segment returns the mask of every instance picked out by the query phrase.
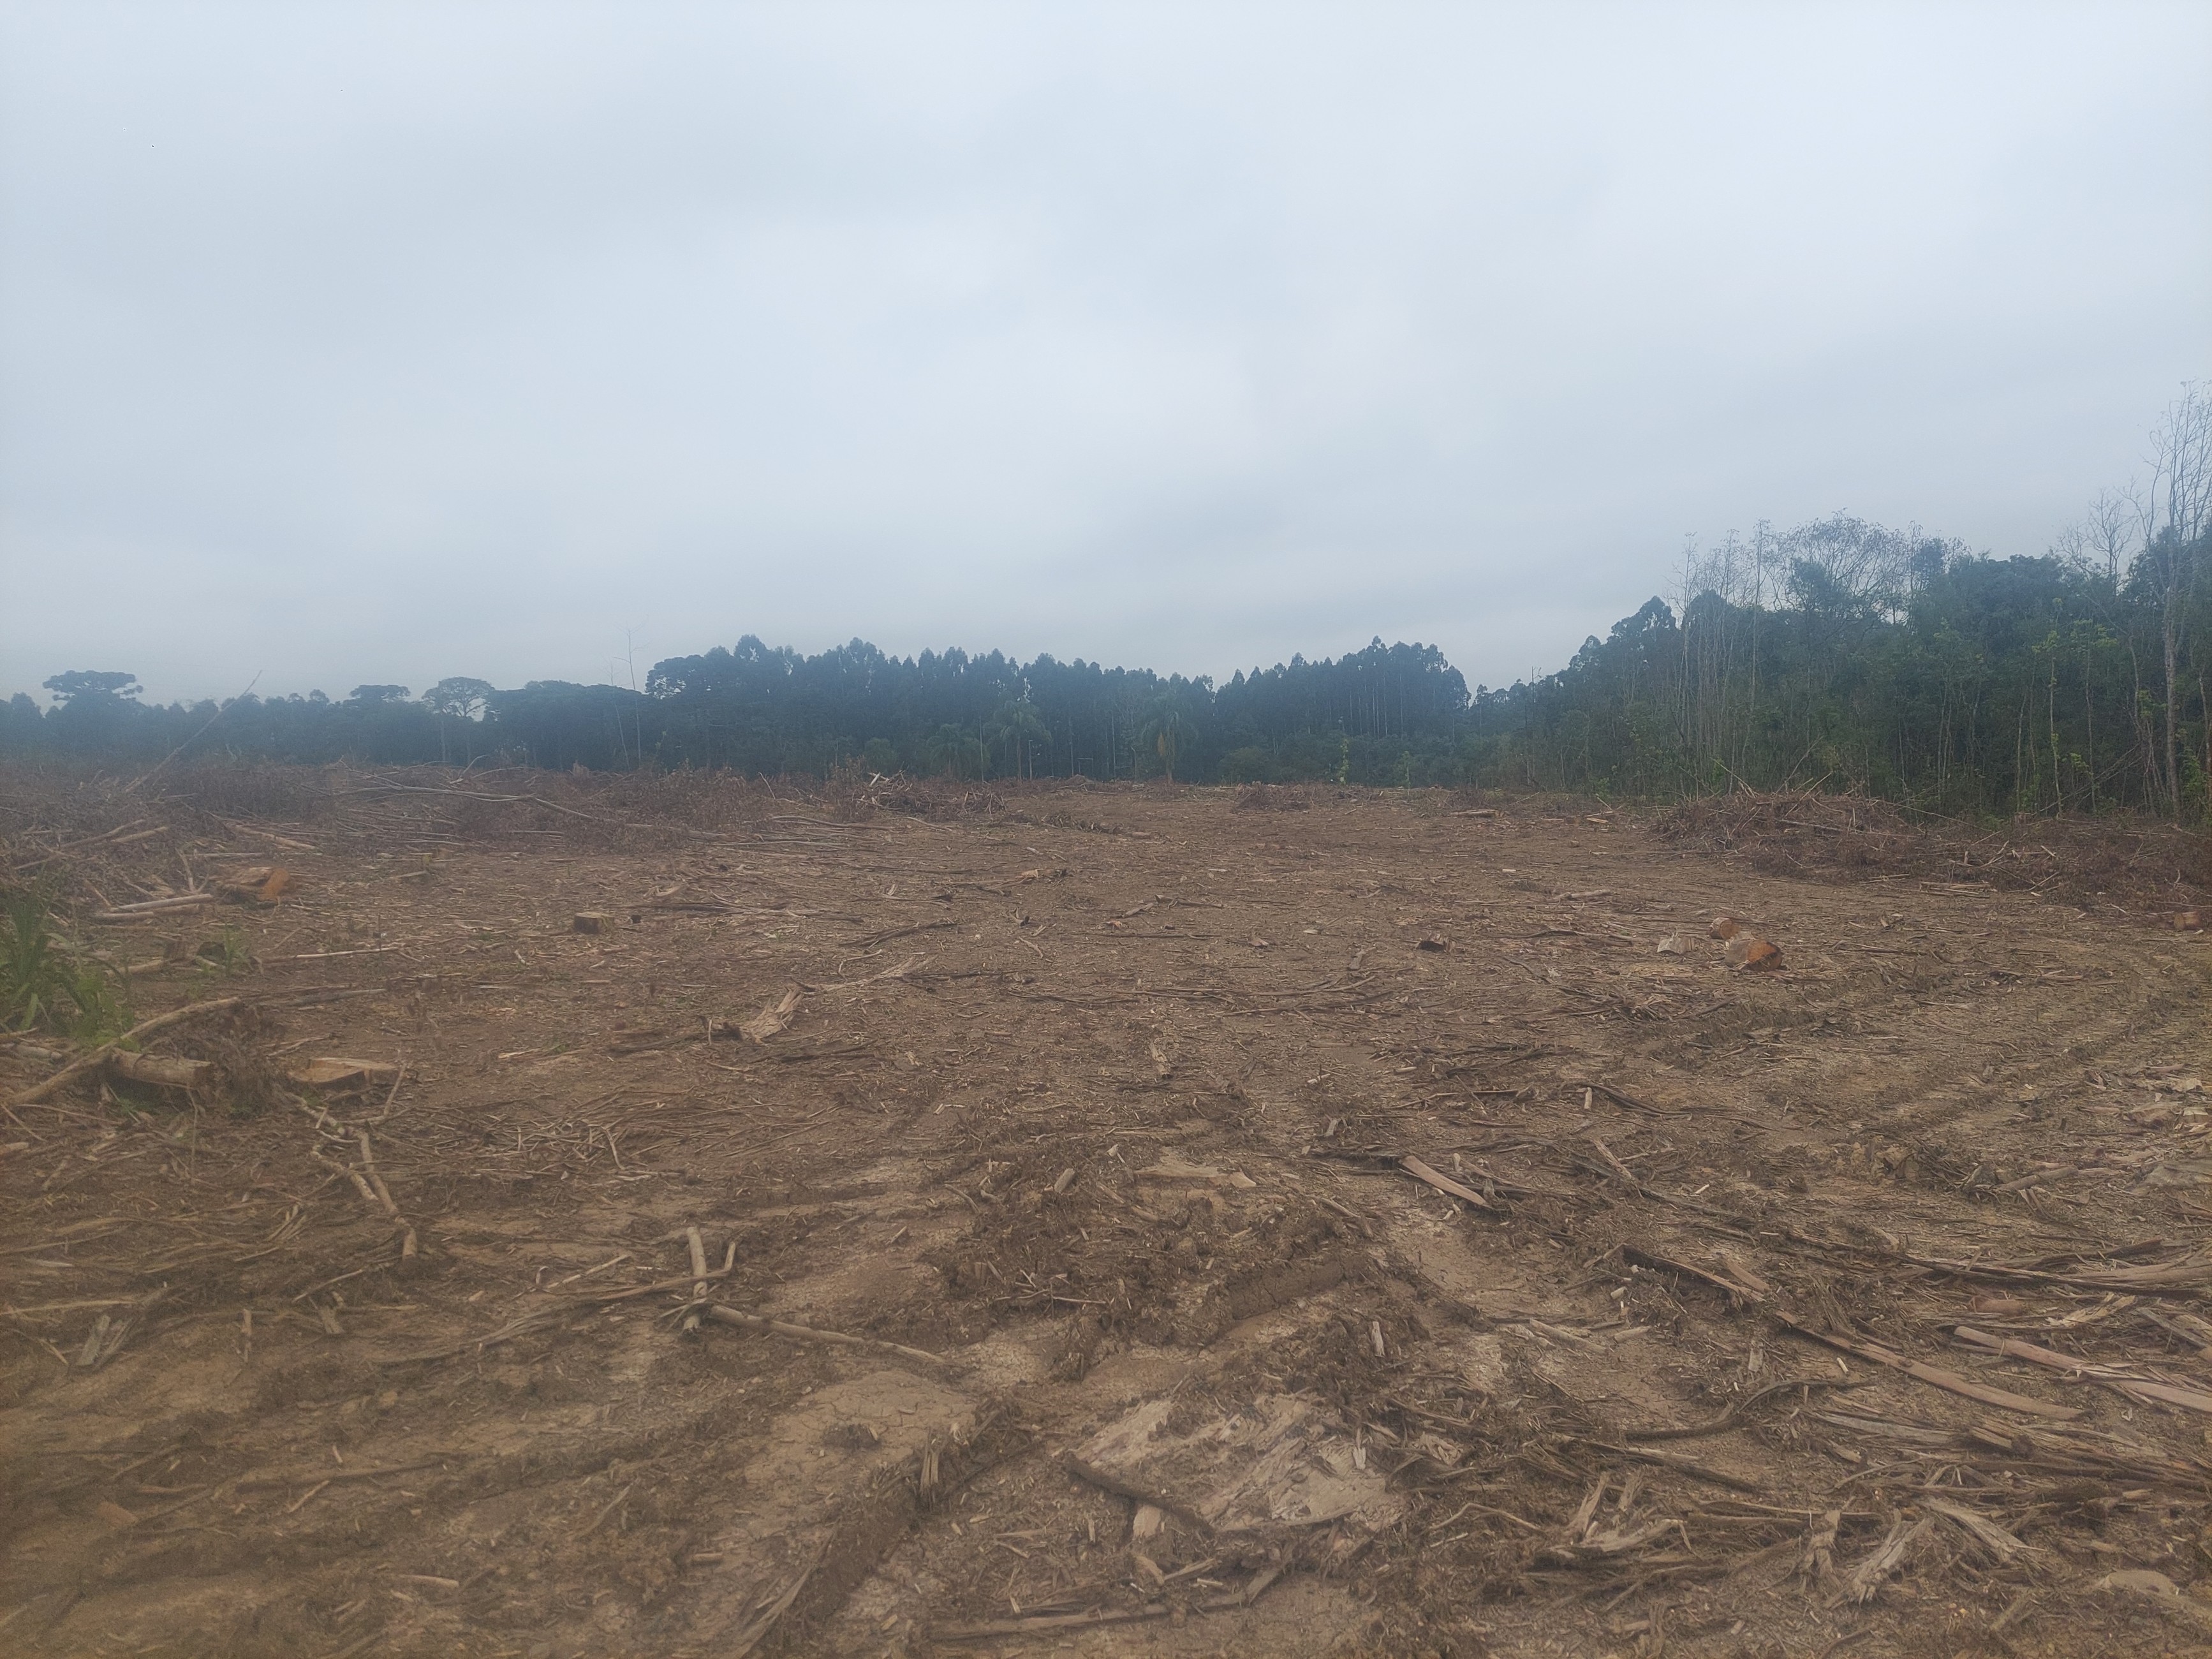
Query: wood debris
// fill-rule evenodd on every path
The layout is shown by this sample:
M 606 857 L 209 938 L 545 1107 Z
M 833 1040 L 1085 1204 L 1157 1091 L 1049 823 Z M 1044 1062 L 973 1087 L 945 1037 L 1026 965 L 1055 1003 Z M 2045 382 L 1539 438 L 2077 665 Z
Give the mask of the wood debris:
M 275 905 L 294 889 L 296 884 L 291 871 L 282 866 L 254 866 L 234 871 L 216 879 L 216 889 L 222 896 L 240 902 L 265 905 Z
M 1171 1153 L 1134 1172 L 1137 1178 L 1143 1181 L 1250 1190 L 1258 1184 L 1240 1171 L 1226 1170 L 1192 1163 Z
M 1959 1504 L 1930 1495 L 1919 1500 L 1922 1506 L 1949 1520 L 1984 1547 L 2001 1565 L 2008 1565 L 2017 1557 L 2030 1551 L 2031 1547 L 1999 1523 Z
M 2150 1569 L 2125 1569 L 2105 1574 L 2090 1586 L 2095 1591 L 2144 1599 L 2199 1631 L 2212 1632 L 2212 1608 L 2191 1598 L 2166 1575 Z
M 391 1084 L 398 1079 L 401 1069 L 398 1063 L 334 1056 L 316 1056 L 286 1069 L 287 1079 L 301 1087 L 331 1090 Z
M 106 1067 L 116 1075 L 142 1085 L 190 1091 L 204 1086 L 215 1069 L 211 1061 L 151 1055 L 128 1050 L 118 1050 L 106 1057 Z
M 795 1340 L 833 1346 L 869 1349 L 938 1368 L 952 1363 L 945 1357 L 896 1343 L 818 1328 L 749 1313 L 722 1305 L 710 1304 L 701 1309 L 706 1318 L 723 1324 L 775 1334 Z
M 1070 1468 L 1167 1511 L 1188 1516 L 1214 1533 L 1266 1533 L 1285 1526 L 1307 1528 L 1329 1522 L 1352 1523 L 1371 1531 L 1389 1524 L 1404 1509 L 1380 1469 L 1366 1467 L 1353 1437 L 1313 1401 L 1287 1395 L 1262 1395 L 1238 1410 L 1211 1417 L 1188 1429 L 1170 1426 L 1171 1400 L 1147 1400 L 1099 1430 L 1072 1454 Z
M 1908 1358 L 1881 1345 L 1853 1340 L 1820 1330 L 1777 1310 L 1770 1310 L 1771 1316 L 1796 1334 L 1871 1362 L 1895 1369 L 1919 1381 L 1978 1402 L 2057 1421 L 2069 1421 L 2081 1416 L 2081 1411 L 1975 1382 L 1958 1373 Z
M 1438 1172 L 1420 1158 L 1409 1154 L 1398 1159 L 1399 1167 L 1416 1180 L 1480 1209 L 1492 1212 L 1500 1207 L 1471 1188 Z
M 220 1029 L 78 1048 L 47 1030 L 0 1035 L 8 1092 L 52 1088 L 0 1146 L 15 1222 L 0 1246 L 24 1395 L 22 1603 L 9 1638 L 73 1651 L 146 1631 L 219 1647 L 223 1634 L 160 1564 L 186 1543 L 270 1564 L 264 1644 L 334 1653 L 432 1640 L 455 1618 L 495 1646 L 538 1639 L 485 1577 L 502 1555 L 453 1520 L 488 1492 L 533 1516 L 542 1582 L 557 1601 L 618 1565 L 644 1587 L 589 1611 L 612 1645 L 859 1650 L 1118 1640 L 1267 1650 L 1349 1641 L 1609 1651 L 1887 1651 L 1943 1627 L 2069 1650 L 2208 1636 L 2182 1557 L 2209 1493 L 2211 1137 L 2176 908 L 2201 890 L 2136 880 L 2084 915 L 1982 879 L 2057 820 L 2021 821 L 1952 844 L 1960 891 L 1803 882 L 1555 833 L 1580 815 L 1482 809 L 1485 859 L 1440 862 L 1441 817 L 1314 787 L 1294 814 L 1227 820 L 1204 792 L 875 779 L 817 803 L 805 783 L 639 773 L 493 793 L 477 775 L 333 771 L 325 798 L 266 830 L 149 796 L 104 836 L 81 787 L 0 855 L 64 884 L 66 917 L 144 1007 L 185 974 L 243 993 Z M 1688 948 L 1722 896 L 1806 945 L 1764 981 L 1713 972 L 1741 938 Z M 277 848 L 307 878 L 304 902 L 211 908 Z M 223 1110 L 225 1080 L 252 1075 L 308 1110 Z M 434 1061 L 400 1110 L 396 1042 Z M 927 931 L 940 951 L 901 961 L 884 942 Z M 1309 1581 L 1294 1607 L 1255 1601 L 1288 1575 Z M 689 1468 L 709 1441 L 738 1460 L 708 1480 Z M 392 1523 L 447 1553 L 392 1557 Z M 285 1563 L 335 1563 L 326 1597 Z
M 1996 1335 L 1961 1325 L 1954 1330 L 1954 1338 L 1966 1346 L 2039 1364 L 2082 1380 L 2097 1382 L 2144 1404 L 2158 1401 L 2212 1415 L 2212 1393 L 2169 1383 L 2122 1368 L 2092 1363 L 2017 1339 Z
M 1846 1575 L 1842 1588 L 1832 1600 L 1837 1603 L 1863 1604 L 1872 1600 L 1889 1577 L 1902 1569 L 1935 1523 L 1931 1517 L 1913 1522 L 1899 1516 L 1888 1535 Z
M 759 1013 L 738 1025 L 739 1032 L 748 1042 L 763 1046 L 790 1025 L 801 1000 L 801 991 L 794 987 L 776 1001 L 765 1006 Z
M 1728 938 L 1723 955 L 1729 965 L 1741 971 L 1761 971 L 1780 967 L 1782 954 L 1779 948 L 1770 941 L 1740 929 Z
M 117 1054 L 125 1051 L 160 1030 L 239 1006 L 242 999 L 227 996 L 194 1003 L 137 1024 L 121 1036 L 66 1066 L 8 1104 L 18 1108 L 42 1102 L 73 1081 L 100 1068 Z

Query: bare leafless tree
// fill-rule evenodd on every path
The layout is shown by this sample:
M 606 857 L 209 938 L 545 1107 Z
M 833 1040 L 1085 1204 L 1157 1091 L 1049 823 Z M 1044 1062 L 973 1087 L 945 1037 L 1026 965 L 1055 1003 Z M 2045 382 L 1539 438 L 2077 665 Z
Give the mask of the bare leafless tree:
M 2212 520 L 2212 387 L 2190 382 L 2151 434 L 2148 485 L 2135 495 L 2142 570 L 2160 605 L 2163 678 L 2161 784 L 2172 811 L 2178 819 L 2182 806 L 2179 757 L 2179 668 L 2189 599 L 2201 559 L 2200 543 Z
M 2053 551 L 2085 569 L 2100 572 L 2116 585 L 2136 546 L 2136 526 L 2142 514 L 2138 489 L 2131 486 L 2102 489 L 2082 520 L 2063 532 Z

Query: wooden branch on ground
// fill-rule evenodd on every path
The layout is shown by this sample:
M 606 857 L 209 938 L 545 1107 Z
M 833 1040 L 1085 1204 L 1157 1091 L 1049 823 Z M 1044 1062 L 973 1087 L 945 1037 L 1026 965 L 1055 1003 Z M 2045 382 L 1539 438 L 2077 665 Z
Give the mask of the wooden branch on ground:
M 376 1166 L 372 1144 L 367 1129 L 362 1127 L 356 1133 L 368 1179 L 374 1190 L 374 1197 L 402 1231 L 402 1260 L 410 1259 L 416 1255 L 418 1245 L 416 1231 L 404 1219 Z
M 872 947 L 891 939 L 923 932 L 950 928 L 958 925 L 953 919 L 945 919 L 880 930 L 866 934 L 853 941 L 848 948 L 863 949 Z
M 212 892 L 200 892 L 171 896 L 116 906 L 95 914 L 91 919 L 95 922 L 116 922 L 147 919 L 172 911 L 214 904 L 220 902 L 221 896 Z
M 1280 1565 L 1270 1565 L 1257 1571 L 1242 1590 L 1196 1601 L 1185 1607 L 1166 1601 L 1149 1602 L 1136 1607 L 1114 1608 L 1097 1607 L 1074 1613 L 1034 1614 L 966 1626 L 933 1628 L 928 1634 L 937 1642 L 964 1644 L 1006 1638 L 1166 1619 L 1186 1610 L 1203 1613 L 1236 1611 L 1250 1607 L 1284 1572 Z
M 240 1005 L 242 998 L 227 997 L 193 1004 L 140 1023 L 121 1036 L 60 1070 L 8 1104 L 13 1108 L 39 1103 L 71 1082 L 105 1064 L 124 1048 L 161 1030 L 206 1014 L 216 1012 Z
M 1414 1179 L 1482 1210 L 1497 1212 L 1500 1207 L 1475 1191 L 1443 1175 L 1417 1157 L 1408 1154 L 1397 1159 L 1397 1167 Z
M 2079 1410 L 1973 1382 L 1958 1373 L 1917 1361 L 1881 1346 L 1857 1341 L 1820 1331 L 1778 1310 L 1769 1310 L 1774 1318 L 1796 1334 L 1869 1361 L 1893 1368 L 1931 1386 L 1991 1406 L 2058 1421 L 2069 1421 L 2082 1415 Z
M 2212 1413 L 2212 1394 L 2157 1381 L 2114 1367 L 2090 1362 L 2021 1340 L 2003 1338 L 1962 1326 L 1954 1328 L 1954 1337 L 1967 1346 L 2033 1363 L 2101 1385 L 2141 1402 L 2156 1401 L 2205 1413 Z
M 690 1294 L 695 1302 L 703 1302 L 708 1291 L 708 1270 L 702 1234 L 696 1225 L 686 1229 L 687 1241 L 694 1279 Z M 683 1319 L 681 1328 L 685 1333 L 696 1331 L 701 1324 L 702 1316 L 695 1306 Z
M 761 1330 L 797 1340 L 882 1352 L 941 1368 L 952 1364 L 948 1358 L 892 1342 L 815 1328 L 745 1312 L 718 1304 L 708 1304 L 699 1310 L 707 1319 L 738 1328 Z
M 1771 1287 L 1761 1281 L 1755 1284 L 1741 1282 L 1717 1271 L 1626 1244 L 1618 1249 L 1622 1260 L 1633 1267 L 1683 1275 L 1722 1291 L 1740 1305 L 1762 1304 Z
M 338 1165 L 325 1158 L 319 1147 L 311 1153 L 318 1162 L 345 1176 L 367 1204 L 383 1212 L 401 1231 L 401 1261 L 410 1259 L 417 1255 L 418 1241 L 415 1229 L 404 1220 L 375 1162 L 374 1152 L 366 1127 L 356 1127 L 355 1132 L 363 1160 L 360 1165 Z M 327 1114 L 312 1113 L 319 1123 Z
M 565 816 L 595 823 L 635 830 L 656 827 L 579 811 L 535 794 L 495 795 L 469 790 L 380 782 L 371 787 L 337 791 L 342 796 L 397 793 L 446 796 L 491 804 L 530 803 Z M 681 825 L 661 825 L 697 840 L 724 841 L 729 838 L 720 833 Z
M 588 1293 L 565 1298 L 580 1304 L 597 1305 L 639 1297 L 652 1294 L 691 1287 L 699 1282 L 687 1276 L 661 1280 L 612 1291 Z M 720 1269 L 710 1271 L 703 1276 L 708 1282 L 728 1277 L 733 1270 L 736 1246 L 733 1240 L 728 1247 L 724 1265 Z
M 734 1635 L 731 1650 L 732 1659 L 744 1659 L 758 1647 L 791 1607 L 826 1557 L 830 1541 L 825 1540 L 811 1559 L 779 1595 L 763 1606 L 754 1619 Z
M 234 1484 L 234 1489 L 240 1492 L 323 1483 L 358 1480 L 417 1471 L 440 1466 L 445 1459 L 428 1458 L 398 1464 L 355 1468 L 320 1468 L 296 1472 L 262 1475 L 249 1474 L 239 1478 Z
M 1734 1427 L 1753 1406 L 1776 1395 L 1790 1391 L 1832 1389 L 1847 1389 L 1865 1386 L 1869 1379 L 1837 1376 L 1805 1376 L 1788 1378 L 1769 1384 L 1731 1403 L 1719 1416 L 1700 1424 L 1679 1427 L 1632 1428 L 1622 1431 L 1622 1438 L 1632 1441 L 1671 1440 L 1700 1437 L 1724 1432 Z
M 474 1350 L 479 1352 L 550 1328 L 555 1324 L 559 1316 L 555 1310 L 539 1310 L 524 1316 L 479 1338 L 469 1338 L 434 1349 L 410 1354 L 374 1358 L 372 1363 L 380 1366 L 392 1366 L 438 1361 Z
M 1912 1266 L 1968 1280 L 2002 1284 L 2051 1285 L 2063 1288 L 2156 1296 L 2191 1296 L 2212 1285 L 2212 1256 L 2193 1254 L 2169 1261 L 2091 1269 L 2072 1273 L 1935 1257 L 1899 1251 L 1893 1258 Z
M 1592 1079 L 1570 1079 L 1564 1080 L 1565 1086 L 1603 1095 L 1620 1105 L 1662 1116 L 1681 1116 L 1689 1115 L 1680 1109 L 1662 1107 L 1630 1094 L 1613 1085 Z
M 1212 1525 L 1194 1510 L 1168 1497 L 1134 1486 L 1071 1452 L 1063 1454 L 1059 1461 L 1070 1474 L 1099 1489 L 1136 1503 L 1173 1514 L 1211 1533 Z
M 44 854 L 12 866 L 13 872 L 19 873 L 39 866 L 70 852 L 103 844 L 118 846 L 152 837 L 166 832 L 167 826 L 161 825 L 126 835 L 125 831 L 133 830 L 145 819 L 135 819 L 104 834 L 57 845 Z
M 1766 1489 L 1759 1484 L 1700 1462 L 1684 1455 L 1595 1439 L 1581 1439 L 1578 1443 L 1619 1456 L 1667 1468 L 1699 1480 L 1747 1492 L 1762 1492 Z
M 1398 1172 L 1480 1209 L 1493 1213 L 1503 1213 L 1503 1206 L 1451 1177 L 1443 1175 L 1417 1156 L 1390 1152 L 1365 1151 L 1309 1146 L 1307 1154 L 1364 1167 L 1371 1173 Z M 1510 1184 L 1499 1182 L 1501 1188 Z

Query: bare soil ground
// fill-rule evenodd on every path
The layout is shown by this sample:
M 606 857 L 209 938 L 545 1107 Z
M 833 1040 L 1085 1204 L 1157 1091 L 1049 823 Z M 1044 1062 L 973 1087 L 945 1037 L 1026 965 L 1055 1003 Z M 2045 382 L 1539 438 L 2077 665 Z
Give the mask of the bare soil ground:
M 132 970 L 137 1013 L 240 999 L 146 1039 L 147 1053 L 214 1062 L 192 1094 L 104 1073 L 20 1104 L 67 1056 L 30 1039 L 0 1046 L 0 1644 L 19 1654 L 1555 1654 L 2099 1653 L 2195 1650 L 2212 1638 L 2212 1362 L 2206 939 L 2150 925 L 2191 890 L 2099 908 L 1944 862 L 1808 880 L 1567 804 L 1287 791 L 849 789 L 811 797 L 706 780 L 629 785 L 414 773 L 204 779 L 156 802 L 15 777 L 4 795 L 8 864 L 67 895 L 85 939 Z M 274 905 L 192 905 L 97 924 L 103 908 L 197 891 L 245 865 L 285 866 L 295 884 Z M 1774 971 L 1731 971 L 1707 923 L 1740 916 L 1782 947 Z M 330 1056 L 404 1067 L 307 1087 L 286 1073 Z

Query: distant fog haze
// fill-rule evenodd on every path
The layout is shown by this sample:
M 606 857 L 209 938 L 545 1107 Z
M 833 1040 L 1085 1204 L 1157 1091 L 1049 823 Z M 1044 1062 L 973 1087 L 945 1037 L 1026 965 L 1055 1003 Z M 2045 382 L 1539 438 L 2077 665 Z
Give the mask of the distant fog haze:
M 749 633 L 811 651 L 858 635 L 899 655 L 949 645 L 1214 674 L 1401 638 L 1439 645 L 1474 684 L 1548 671 L 1668 583 L 1685 538 L 1849 512 L 2008 554 L 2040 552 L 2101 487 L 2127 479 L 2160 411 L 2212 358 L 2212 5 L 899 6 L 99 5 L 0 6 L 0 696 L 70 668 L 132 670 L 155 699 L 435 681 L 615 680 Z

